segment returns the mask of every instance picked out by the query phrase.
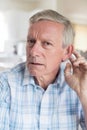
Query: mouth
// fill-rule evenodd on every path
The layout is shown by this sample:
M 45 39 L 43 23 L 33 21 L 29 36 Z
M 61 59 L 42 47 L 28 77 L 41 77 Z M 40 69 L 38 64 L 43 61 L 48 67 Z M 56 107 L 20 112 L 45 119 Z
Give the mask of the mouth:
M 34 65 L 42 65 L 44 64 L 38 63 L 33 63 L 33 62 L 29 64 Z

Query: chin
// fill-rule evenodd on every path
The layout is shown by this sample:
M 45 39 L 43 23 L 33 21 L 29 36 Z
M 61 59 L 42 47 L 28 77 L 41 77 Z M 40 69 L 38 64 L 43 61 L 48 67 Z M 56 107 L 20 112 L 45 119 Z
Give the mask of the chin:
M 34 71 L 29 71 L 32 76 L 38 77 L 42 76 L 42 73 L 41 73 Z

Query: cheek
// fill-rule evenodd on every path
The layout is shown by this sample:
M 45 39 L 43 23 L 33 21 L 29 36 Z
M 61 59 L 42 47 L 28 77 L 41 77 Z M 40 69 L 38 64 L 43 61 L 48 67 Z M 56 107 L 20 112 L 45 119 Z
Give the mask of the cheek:
M 49 66 L 55 67 L 55 66 L 60 64 L 62 60 L 62 58 L 58 56 L 55 56 L 51 58 L 49 64 Z
M 53 52 L 50 56 L 47 56 L 50 58 L 47 58 L 47 65 L 49 69 L 51 66 L 51 68 L 59 66 L 62 61 L 63 57 L 63 52 L 64 51 L 61 50 Z
M 59 54 L 50 56 L 49 60 L 48 58 L 46 62 L 47 63 L 47 67 L 50 71 L 50 69 L 54 69 L 58 67 L 60 64 L 62 60 L 62 59 L 61 55 L 57 55 Z
M 28 53 L 28 46 L 26 44 L 26 56 Z
M 28 46 L 26 48 L 26 56 L 28 57 L 30 54 L 30 50 Z
M 57 63 L 62 61 L 63 53 L 63 52 L 64 51 L 60 50 L 56 52 L 53 52 L 49 57 L 51 58 L 48 59 L 52 64 Z

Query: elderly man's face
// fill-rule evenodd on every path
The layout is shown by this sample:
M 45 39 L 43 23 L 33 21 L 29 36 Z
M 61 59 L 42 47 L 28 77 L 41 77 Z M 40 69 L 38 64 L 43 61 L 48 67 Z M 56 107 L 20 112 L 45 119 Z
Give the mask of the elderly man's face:
M 64 55 L 64 50 L 62 46 L 63 37 L 63 33 L 64 27 L 62 24 L 50 21 L 39 21 L 39 22 L 32 24 L 29 29 L 27 39 L 27 44 L 26 48 L 27 56 L 27 64 L 29 71 L 31 74 L 31 75 L 35 76 L 50 75 L 50 76 L 56 74 L 54 73 L 58 72 L 59 67 Z

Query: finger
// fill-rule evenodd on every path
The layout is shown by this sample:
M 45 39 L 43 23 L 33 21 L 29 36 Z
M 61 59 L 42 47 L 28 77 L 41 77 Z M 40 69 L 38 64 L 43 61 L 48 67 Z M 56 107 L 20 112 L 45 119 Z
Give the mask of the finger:
M 75 55 L 73 54 L 72 54 L 69 59 L 72 64 L 76 59 Z
M 74 49 L 73 54 L 74 54 L 76 58 L 78 58 L 82 57 L 80 53 L 75 50 Z
M 70 57 L 69 59 L 71 63 L 72 63 L 78 59 L 79 57 L 80 59 L 80 55 L 78 54 L 79 55 L 78 58 L 76 57 L 74 53 L 76 52 L 74 50 L 73 53 Z
M 65 68 L 64 73 L 65 77 L 73 75 L 72 74 L 72 68 L 71 70 L 72 67 L 70 63 L 67 63 Z
M 79 66 L 80 63 L 86 62 L 86 59 L 80 55 L 79 54 L 78 52 L 78 57 L 77 59 L 75 55 L 71 55 L 70 59 L 69 57 L 71 63 L 73 64 L 71 65 Z
M 85 58 L 81 57 L 83 58 L 79 58 L 79 59 L 74 61 L 73 64 L 74 66 L 78 66 L 83 65 L 86 69 L 87 67 L 87 60 L 86 62 Z

